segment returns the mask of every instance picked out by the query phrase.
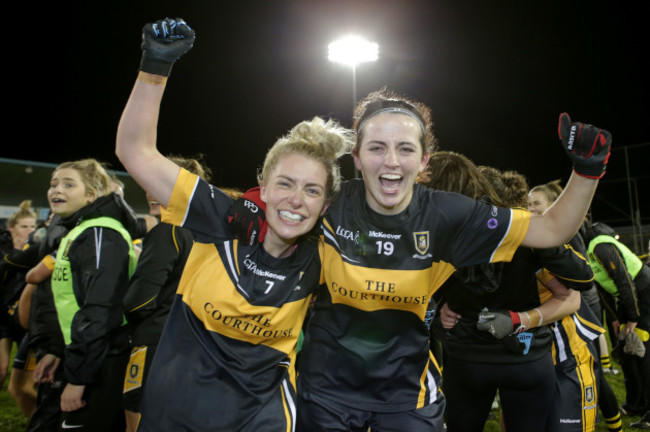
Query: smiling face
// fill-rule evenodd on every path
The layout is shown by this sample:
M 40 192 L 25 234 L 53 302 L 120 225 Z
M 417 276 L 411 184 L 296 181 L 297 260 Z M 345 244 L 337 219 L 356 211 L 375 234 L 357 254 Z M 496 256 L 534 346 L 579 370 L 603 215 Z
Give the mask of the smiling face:
M 50 207 L 53 213 L 63 218 L 68 217 L 86 205 L 94 201 L 95 195 L 88 192 L 86 187 L 78 171 L 72 168 L 62 168 L 57 170 L 53 173 L 47 195 Z
M 397 214 L 406 209 L 411 201 L 413 189 L 418 173 L 426 167 L 429 157 L 429 152 L 424 153 L 420 140 L 422 133 L 421 128 L 417 122 L 408 115 L 392 113 L 382 113 L 372 117 L 363 126 L 363 137 L 357 151 L 354 155 L 355 166 L 362 172 L 366 191 L 366 199 L 371 209 L 381 214 L 390 215 Z
M 36 226 L 36 219 L 32 217 L 25 217 L 17 220 L 14 226 L 8 227 L 8 231 L 10 232 L 12 239 L 14 249 L 21 249 L 27 242 L 30 234 L 35 230 Z
M 550 207 L 552 203 L 548 199 L 545 193 L 538 191 L 534 191 L 529 193 L 528 198 L 528 210 L 535 214 L 541 215 Z
M 264 241 L 265 250 L 273 256 L 281 256 L 284 251 L 295 242 L 298 237 L 307 233 L 314 227 L 318 219 L 325 211 L 327 175 L 324 164 L 313 159 L 296 153 L 290 153 L 281 157 L 269 176 L 265 179 L 260 188 L 261 198 L 266 204 L 266 216 L 268 228 Z

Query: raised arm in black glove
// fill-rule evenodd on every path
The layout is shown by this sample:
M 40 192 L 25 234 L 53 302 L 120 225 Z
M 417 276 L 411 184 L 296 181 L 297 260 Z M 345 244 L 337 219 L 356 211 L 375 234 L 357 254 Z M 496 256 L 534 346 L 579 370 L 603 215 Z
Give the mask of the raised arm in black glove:
M 148 73 L 165 76 L 169 76 L 173 65 L 180 57 L 192 48 L 195 38 L 195 32 L 185 22 L 182 18 L 171 19 L 167 18 L 153 23 L 149 23 L 144 26 L 142 37 L 142 54 L 140 66 L 140 70 Z
M 566 113 L 562 113 L 559 118 L 558 133 L 566 152 L 573 163 L 574 171 L 581 176 L 594 179 L 599 179 L 603 177 L 605 173 L 606 167 L 610 154 L 612 138 L 609 132 L 589 124 L 577 122 L 572 122 L 570 116 Z

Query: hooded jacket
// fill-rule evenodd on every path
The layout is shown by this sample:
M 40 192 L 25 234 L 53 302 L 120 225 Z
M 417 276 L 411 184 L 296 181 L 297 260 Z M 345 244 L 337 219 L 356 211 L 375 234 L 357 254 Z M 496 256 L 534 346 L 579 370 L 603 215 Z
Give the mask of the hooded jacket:
M 124 322 L 122 300 L 128 286 L 130 257 L 129 252 L 132 246 L 125 241 L 125 237 L 116 230 L 100 226 L 94 226 L 90 226 L 74 238 L 63 252 L 70 263 L 70 277 L 72 281 L 72 288 L 78 307 L 73 317 L 67 317 L 70 323 L 70 328 L 64 330 L 70 334 L 70 342 L 65 346 L 64 359 L 65 374 L 70 384 L 85 385 L 95 382 L 104 360 L 109 356 L 127 353 L 129 348 L 127 331 Z M 133 211 L 118 194 L 111 194 L 96 200 L 60 222 L 69 232 L 81 223 L 102 217 L 112 218 L 119 222 L 134 239 L 142 236 L 141 227 Z M 57 308 L 57 313 L 62 313 L 63 309 Z M 57 277 L 56 268 L 52 280 Z

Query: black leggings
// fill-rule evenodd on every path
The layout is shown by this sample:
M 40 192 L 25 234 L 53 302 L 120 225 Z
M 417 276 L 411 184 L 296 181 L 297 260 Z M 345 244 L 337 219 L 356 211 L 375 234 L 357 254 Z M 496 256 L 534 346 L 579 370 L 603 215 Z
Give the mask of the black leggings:
M 495 364 L 479 363 L 447 357 L 443 371 L 443 387 L 447 400 L 446 414 L 448 432 L 482 432 L 494 398 L 498 389 L 502 407 L 506 430 L 511 431 L 541 432 L 545 431 L 555 389 L 555 369 L 550 352 L 541 358 L 532 362 L 516 364 Z

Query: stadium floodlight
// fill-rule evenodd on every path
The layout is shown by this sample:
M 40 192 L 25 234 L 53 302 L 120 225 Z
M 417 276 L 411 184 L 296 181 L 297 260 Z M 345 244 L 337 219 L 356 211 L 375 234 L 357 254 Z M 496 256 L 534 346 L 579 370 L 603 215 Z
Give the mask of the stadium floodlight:
M 356 68 L 360 63 L 373 62 L 378 59 L 378 44 L 373 42 L 369 42 L 358 36 L 350 35 L 333 42 L 328 45 L 328 59 L 333 62 L 342 64 L 350 67 L 352 71 L 352 111 L 353 113 L 357 102 Z M 355 177 L 359 178 L 361 173 L 355 168 Z
M 347 65 L 354 69 L 360 63 L 376 61 L 378 58 L 378 47 L 377 43 L 369 42 L 358 36 L 351 35 L 342 38 L 329 44 L 328 49 L 328 58 L 330 61 Z
M 352 82 L 353 110 L 356 103 L 356 68 L 360 63 L 373 62 L 378 59 L 378 44 L 373 42 L 369 42 L 358 36 L 350 35 L 342 38 L 329 44 L 328 49 L 328 58 L 330 61 L 350 66 L 352 71 Z

